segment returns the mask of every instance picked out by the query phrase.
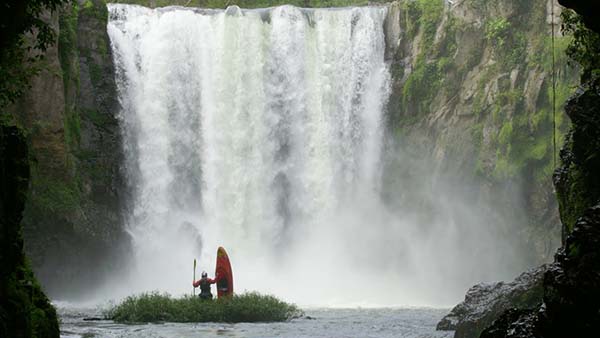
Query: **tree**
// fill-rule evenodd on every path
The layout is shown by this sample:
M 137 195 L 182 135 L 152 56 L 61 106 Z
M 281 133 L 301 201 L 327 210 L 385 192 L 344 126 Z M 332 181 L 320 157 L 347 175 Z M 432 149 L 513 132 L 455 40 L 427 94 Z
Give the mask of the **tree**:
M 581 16 L 571 10 L 564 10 L 561 15 L 562 21 L 562 27 L 563 33 L 572 35 L 573 39 L 567 48 L 566 53 L 571 60 L 582 67 L 581 81 L 586 82 L 600 77 L 600 35 L 586 26 Z
M 72 0 L 5 0 L 0 6 L 0 110 L 4 108 L 15 101 L 28 87 L 28 80 L 39 71 L 38 62 L 43 56 L 43 52 L 55 42 L 55 35 L 48 23 L 41 19 L 41 15 L 45 10 L 54 11 L 62 5 Z M 28 39 L 27 34 L 31 34 L 34 38 Z

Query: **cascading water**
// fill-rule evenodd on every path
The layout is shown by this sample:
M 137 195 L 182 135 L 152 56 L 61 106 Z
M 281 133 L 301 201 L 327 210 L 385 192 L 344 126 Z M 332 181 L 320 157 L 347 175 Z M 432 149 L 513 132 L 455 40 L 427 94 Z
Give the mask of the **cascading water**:
M 366 305 L 435 304 L 453 302 L 469 284 L 484 275 L 455 278 L 465 271 L 456 267 L 457 260 L 473 265 L 472 252 L 459 253 L 454 221 L 449 218 L 435 238 L 412 224 L 410 216 L 387 211 L 380 197 L 384 135 L 384 109 L 389 93 L 390 71 L 384 59 L 385 46 L 384 23 L 387 7 L 371 7 L 313 10 L 285 6 L 259 10 L 241 10 L 234 6 L 224 11 L 178 8 L 150 9 L 138 6 L 111 4 L 108 29 L 116 65 L 128 175 L 134 192 L 128 227 L 134 242 L 134 256 L 132 291 L 161 290 L 177 293 L 191 292 L 192 258 L 199 258 L 201 269 L 213 272 L 216 248 L 221 245 L 229 249 L 238 291 L 246 289 L 273 293 L 303 304 L 334 305 Z M 453 279 L 459 280 L 450 296 L 441 288 Z M 490 262 L 480 258 L 474 269 L 483 268 Z

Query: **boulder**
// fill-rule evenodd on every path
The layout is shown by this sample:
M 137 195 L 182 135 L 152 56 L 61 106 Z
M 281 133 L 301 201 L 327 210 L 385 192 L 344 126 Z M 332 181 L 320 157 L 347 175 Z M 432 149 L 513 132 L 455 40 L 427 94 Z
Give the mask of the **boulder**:
M 492 326 L 484 330 L 480 336 L 480 338 L 521 338 L 540 337 L 536 330 L 538 319 L 535 310 L 525 310 L 513 308 L 506 311 L 496 320 Z
M 455 338 L 476 338 L 483 330 L 494 322 L 504 311 L 512 308 L 525 309 L 532 309 L 537 307 L 542 301 L 543 294 L 542 283 L 547 266 L 543 266 L 526 271 L 511 282 L 483 283 L 475 285 L 468 290 L 464 301 L 453 308 L 450 313 L 437 324 L 436 330 L 455 330 Z

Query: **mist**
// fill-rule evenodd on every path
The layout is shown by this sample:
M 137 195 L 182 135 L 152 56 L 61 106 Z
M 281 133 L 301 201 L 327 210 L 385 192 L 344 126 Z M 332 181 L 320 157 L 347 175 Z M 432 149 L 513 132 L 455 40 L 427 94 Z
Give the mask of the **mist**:
M 307 307 L 450 306 L 462 298 L 466 289 L 477 282 L 509 279 L 531 264 L 518 230 L 524 210 L 501 211 L 492 199 L 482 199 L 480 182 L 459 172 L 445 171 L 430 153 L 413 152 L 386 128 L 386 104 L 390 94 L 390 69 L 386 61 L 384 23 L 387 7 L 304 10 L 288 6 L 259 10 L 196 11 L 182 8 L 152 9 L 126 5 L 109 5 L 110 17 L 108 28 L 116 66 L 127 173 L 132 191 L 126 226 L 134 244 L 126 273 L 114 276 L 95 293 L 98 300 L 117 299 L 133 293 L 154 290 L 179 295 L 191 292 L 193 258 L 198 259 L 200 270 L 213 274 L 217 247 L 225 246 L 232 262 L 236 292 L 253 291 L 269 293 Z

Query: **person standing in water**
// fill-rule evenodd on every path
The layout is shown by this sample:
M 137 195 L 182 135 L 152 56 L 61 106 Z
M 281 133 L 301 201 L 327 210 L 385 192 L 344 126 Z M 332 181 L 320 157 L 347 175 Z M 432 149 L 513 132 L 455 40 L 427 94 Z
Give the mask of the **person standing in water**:
M 203 271 L 201 275 L 201 279 L 193 282 L 193 288 L 200 287 L 201 292 L 199 295 L 200 298 L 204 300 L 209 300 L 213 298 L 213 296 L 211 292 L 211 284 L 213 284 L 217 283 L 217 278 L 213 279 L 208 278 L 207 272 Z

